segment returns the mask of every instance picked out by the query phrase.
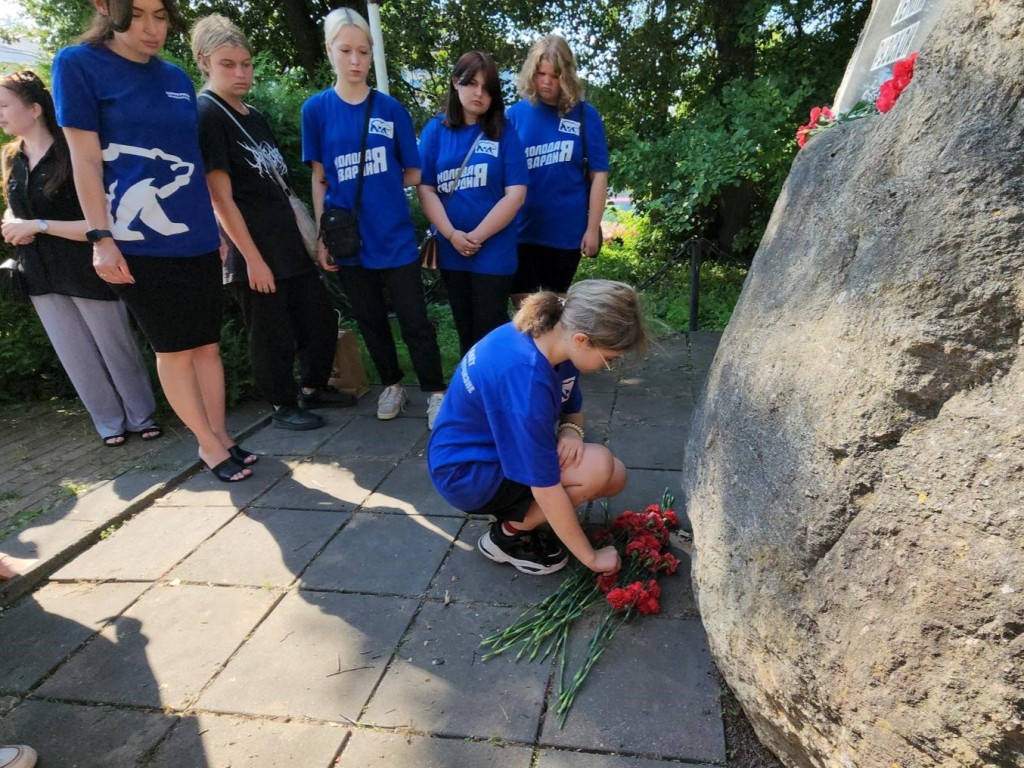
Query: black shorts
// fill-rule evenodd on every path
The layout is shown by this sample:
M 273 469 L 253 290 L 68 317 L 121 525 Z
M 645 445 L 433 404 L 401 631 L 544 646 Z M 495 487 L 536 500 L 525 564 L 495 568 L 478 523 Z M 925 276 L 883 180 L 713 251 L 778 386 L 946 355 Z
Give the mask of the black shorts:
M 479 508 L 466 513 L 476 515 L 490 515 L 501 521 L 522 522 L 533 499 L 531 488 L 521 483 L 505 478 L 501 483 L 491 499 Z
M 543 289 L 565 294 L 571 284 L 582 255 L 579 249 L 559 249 L 541 245 L 527 244 L 520 244 L 517 249 L 518 263 L 511 294 L 529 294 Z
M 222 280 L 221 261 L 217 251 L 195 257 L 150 257 L 124 254 L 135 283 L 111 285 L 112 289 L 131 311 L 155 352 L 168 353 L 184 351 L 219 342 L 222 319 Z

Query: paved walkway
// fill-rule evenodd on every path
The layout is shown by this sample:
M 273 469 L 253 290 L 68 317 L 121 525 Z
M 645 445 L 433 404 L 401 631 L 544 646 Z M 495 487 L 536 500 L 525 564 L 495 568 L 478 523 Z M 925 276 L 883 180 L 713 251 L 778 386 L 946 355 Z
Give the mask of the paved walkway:
M 652 768 L 727 762 L 717 678 L 689 586 L 686 552 L 679 575 L 663 579 L 663 613 L 623 628 L 588 680 L 561 731 L 547 709 L 552 697 L 552 665 L 501 658 L 481 663 L 478 642 L 553 590 L 558 578 L 529 577 L 485 560 L 473 549 L 486 521 L 468 518 L 440 501 L 425 471 L 425 398 L 416 393 L 405 416 L 387 424 L 374 419 L 377 388 L 353 409 L 326 411 L 327 428 L 294 434 L 266 426 L 266 414 L 250 408 L 231 415 L 234 427 L 251 433 L 243 444 L 262 453 L 254 479 L 228 486 L 197 470 L 194 443 L 180 431 L 150 445 L 132 441 L 139 457 L 101 449 L 129 465 L 81 471 L 74 495 L 0 542 L 0 552 L 41 558 L 33 572 L 0 586 L 0 693 L 0 743 L 31 743 L 41 752 L 40 768 L 148 766 L 202 767 L 245 766 L 473 768 Z M 630 469 L 630 487 L 609 506 L 612 513 L 658 501 L 666 487 L 677 493 L 684 443 L 695 394 L 715 352 L 717 333 L 672 337 L 638 369 L 585 376 L 584 387 L 589 440 L 604 438 Z M 26 489 L 68 446 L 41 441 L 24 445 L 26 468 L 13 475 Z M 42 429 L 48 417 L 37 409 L 30 421 Z M 569 655 L 578 660 L 582 651 L 579 632 Z M 586 514 L 599 522 L 604 512 L 596 506 Z M 0 444 L 0 457 L 16 449 Z

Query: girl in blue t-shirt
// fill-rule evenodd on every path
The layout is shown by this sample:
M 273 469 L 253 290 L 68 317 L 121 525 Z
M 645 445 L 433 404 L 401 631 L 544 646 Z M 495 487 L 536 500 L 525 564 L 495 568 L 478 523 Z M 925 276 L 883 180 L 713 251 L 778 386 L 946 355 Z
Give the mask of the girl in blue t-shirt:
M 519 216 L 518 239 L 518 267 L 512 290 L 513 303 L 517 305 L 528 293 L 544 288 L 564 296 L 574 276 L 581 257 L 596 257 L 602 242 L 600 223 L 606 201 L 609 159 L 603 123 L 597 111 L 584 101 L 573 55 L 566 41 L 558 35 L 548 35 L 532 46 L 518 78 L 519 91 L 523 98 L 508 110 L 508 119 L 515 128 L 525 149 L 529 170 L 529 190 Z
M 589 500 L 618 494 L 626 484 L 626 468 L 605 446 L 585 442 L 574 371 L 593 371 L 612 367 L 612 361 L 630 353 L 641 354 L 648 341 L 637 291 L 626 284 L 605 280 L 585 280 L 572 285 L 565 300 L 548 291 L 528 296 L 513 321 L 489 333 L 460 361 L 427 449 L 428 468 L 434 485 L 449 504 L 470 514 L 491 515 L 497 519 L 477 543 L 482 555 L 534 575 L 553 573 L 567 564 L 566 549 L 595 572 L 613 572 L 620 566 L 613 546 L 594 551 L 576 516 L 574 507 Z M 538 530 L 543 523 L 551 525 L 557 540 Z
M 221 309 L 220 241 L 205 178 L 198 139 L 195 90 L 186 72 L 157 58 L 171 27 L 183 27 L 173 0 L 95 0 L 96 16 L 78 44 L 59 51 L 53 63 L 53 82 L 58 121 L 67 137 L 78 197 L 89 228 L 85 236 L 93 245 L 93 263 L 98 273 L 131 310 L 156 353 L 158 376 L 169 404 L 198 440 L 198 455 L 224 483 L 248 479 L 257 456 L 237 446 L 226 431 L 224 375 L 219 348 Z
M 517 264 L 514 219 L 526 195 L 527 174 L 525 155 L 515 131 L 506 121 L 497 66 L 487 54 L 475 51 L 463 54 L 454 67 L 443 113 L 434 118 L 423 130 L 420 141 L 422 180 L 418 190 L 423 210 L 438 233 L 440 265 L 463 355 L 478 340 L 508 320 L 508 296 Z
M 422 390 L 427 394 L 427 426 L 431 429 L 445 389 L 434 325 L 428 319 L 416 238 L 403 187 L 416 185 L 421 177 L 412 119 L 402 104 L 385 94 L 372 91 L 367 82 L 372 56 L 372 39 L 367 21 L 349 8 L 337 8 L 324 19 L 326 50 L 337 77 L 334 86 L 309 98 L 302 106 L 303 159 L 312 167 L 312 197 L 318 222 L 327 209 L 358 210 L 358 231 L 362 241 L 358 256 L 336 260 L 321 241 L 318 260 L 323 269 L 337 272 L 384 389 L 378 400 L 377 418 L 391 421 L 403 412 L 407 400 L 388 314 L 387 290 Z

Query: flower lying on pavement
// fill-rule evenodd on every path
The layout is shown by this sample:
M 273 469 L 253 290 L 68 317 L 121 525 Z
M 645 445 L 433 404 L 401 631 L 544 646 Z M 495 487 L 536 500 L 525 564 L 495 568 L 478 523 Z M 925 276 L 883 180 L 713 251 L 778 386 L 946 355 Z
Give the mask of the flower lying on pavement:
M 516 661 L 526 655 L 531 662 L 539 656 L 542 661 L 553 653 L 559 659 L 558 694 L 555 710 L 561 728 L 583 682 L 622 624 L 638 615 L 652 615 L 660 612 L 661 589 L 657 581 L 659 575 L 676 573 L 680 560 L 665 550 L 669 543 L 670 532 L 680 526 L 677 514 L 671 509 L 672 497 L 666 492 L 660 505 L 650 505 L 641 512 L 627 511 L 618 516 L 611 525 L 592 534 L 595 543 L 614 545 L 619 551 L 623 565 L 617 573 L 595 575 L 577 563 L 556 591 L 521 615 L 507 628 L 484 639 L 482 645 L 491 649 L 482 656 L 485 660 L 518 647 Z M 585 660 L 567 685 L 565 677 L 568 637 L 573 622 L 589 608 L 605 611 L 588 643 Z

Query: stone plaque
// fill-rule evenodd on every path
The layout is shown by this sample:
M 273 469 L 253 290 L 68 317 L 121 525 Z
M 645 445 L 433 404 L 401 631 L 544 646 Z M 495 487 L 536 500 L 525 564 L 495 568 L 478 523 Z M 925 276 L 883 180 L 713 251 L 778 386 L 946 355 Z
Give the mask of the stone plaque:
M 832 110 L 836 112 L 847 112 L 859 101 L 873 102 L 877 98 L 880 85 L 892 76 L 892 64 L 919 50 L 946 0 L 874 0 L 869 18 L 846 70 L 843 80 L 833 102 Z

